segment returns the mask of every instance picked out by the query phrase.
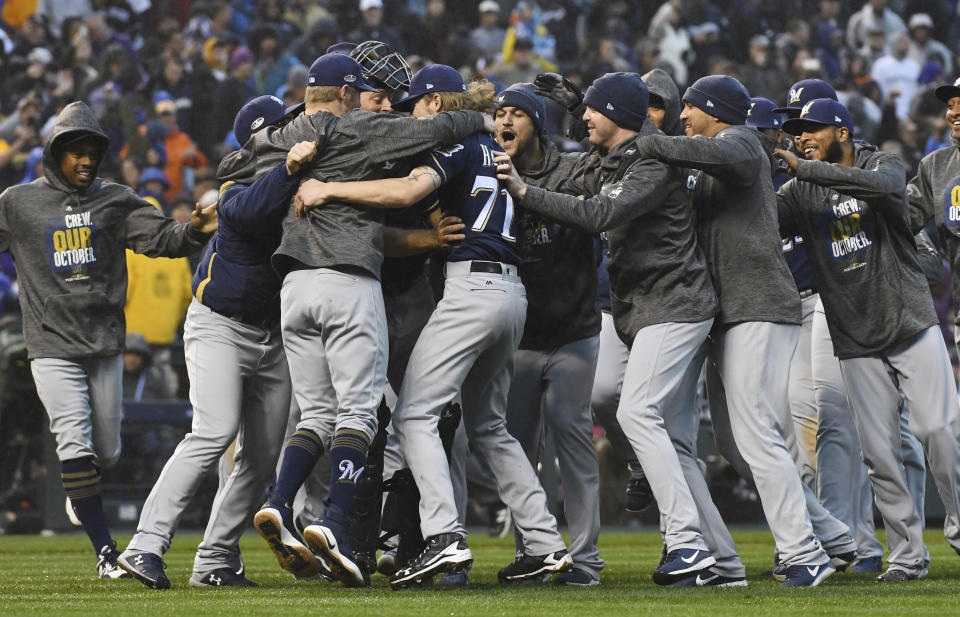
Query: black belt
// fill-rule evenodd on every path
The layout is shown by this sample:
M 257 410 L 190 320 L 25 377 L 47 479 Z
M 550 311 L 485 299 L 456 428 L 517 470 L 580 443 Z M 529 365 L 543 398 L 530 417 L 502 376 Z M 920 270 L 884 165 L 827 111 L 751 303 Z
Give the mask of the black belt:
M 471 262 L 470 271 L 475 272 L 503 274 L 503 269 L 501 264 L 497 262 L 477 261 L 475 260 Z
M 225 314 L 221 313 L 226 317 L 236 322 L 251 326 L 269 330 L 273 329 L 279 322 L 279 317 L 275 316 L 269 316 L 265 317 L 259 316 L 237 315 Z

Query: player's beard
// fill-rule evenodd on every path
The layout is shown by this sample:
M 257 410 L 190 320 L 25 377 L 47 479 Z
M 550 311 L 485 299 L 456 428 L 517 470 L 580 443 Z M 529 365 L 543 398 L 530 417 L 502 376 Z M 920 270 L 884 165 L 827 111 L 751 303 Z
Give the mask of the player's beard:
M 831 163 L 840 163 L 843 159 L 843 150 L 839 141 L 835 139 L 828 148 L 826 153 L 825 160 Z

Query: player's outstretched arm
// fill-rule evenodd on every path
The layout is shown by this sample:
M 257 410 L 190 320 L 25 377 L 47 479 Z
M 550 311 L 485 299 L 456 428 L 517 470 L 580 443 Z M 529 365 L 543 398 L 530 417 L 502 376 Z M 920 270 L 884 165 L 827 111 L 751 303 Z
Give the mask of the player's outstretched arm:
M 760 148 L 758 143 L 753 147 L 741 136 L 725 135 L 711 138 L 697 137 L 671 137 L 660 135 L 648 135 L 638 139 L 637 146 L 644 157 L 654 158 L 671 165 L 701 170 L 725 183 L 736 186 L 748 186 L 756 182 L 761 169 L 761 160 L 768 156 Z
M 411 171 L 406 177 L 357 182 L 323 182 L 312 179 L 305 182 L 301 185 L 295 198 L 295 209 L 297 216 L 302 216 L 312 208 L 322 206 L 329 203 L 346 202 L 378 208 L 401 208 L 410 206 L 424 198 L 443 184 L 441 177 L 434 169 L 428 166 L 420 166 Z
M 900 158 L 893 153 L 878 153 L 869 163 L 867 168 L 854 167 L 821 161 L 801 160 L 797 162 L 795 175 L 797 179 L 833 189 L 839 193 L 869 202 L 874 206 L 898 217 L 907 217 L 904 207 L 906 191 L 906 171 Z

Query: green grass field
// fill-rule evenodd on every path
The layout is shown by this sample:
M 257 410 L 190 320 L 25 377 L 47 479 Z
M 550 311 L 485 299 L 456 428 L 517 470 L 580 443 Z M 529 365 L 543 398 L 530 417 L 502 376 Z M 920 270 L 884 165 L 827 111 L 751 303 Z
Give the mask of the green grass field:
M 604 531 L 599 548 L 607 564 L 600 587 L 577 589 L 550 585 L 506 587 L 496 583 L 496 571 L 512 559 L 512 544 L 507 540 L 493 540 L 478 532 L 469 537 L 475 560 L 469 588 L 456 590 L 432 588 L 392 592 L 384 577 L 375 575 L 372 589 L 348 589 L 317 581 L 295 583 L 278 565 L 256 533 L 247 534 L 241 543 L 249 577 L 261 584 L 253 589 L 198 589 L 187 586 L 195 548 L 200 538 L 198 534 L 178 534 L 166 559 L 173 590 L 153 591 L 133 580 L 101 581 L 95 578 L 94 557 L 85 536 L 0 536 L 0 615 L 126 615 L 228 615 L 234 617 L 332 615 L 359 617 L 371 615 L 408 616 L 426 615 L 504 617 L 519 615 L 633 616 L 638 615 L 707 615 L 714 617 L 846 615 L 901 616 L 960 614 L 960 560 L 937 530 L 929 530 L 926 537 L 933 558 L 929 576 L 921 581 L 885 586 L 873 582 L 871 575 L 837 573 L 818 588 L 784 590 L 772 578 L 759 576 L 772 565 L 773 541 L 768 531 L 737 531 L 734 535 L 747 570 L 750 587 L 731 589 L 677 589 L 657 587 L 649 577 L 660 556 L 660 536 L 652 531 Z M 117 536 L 122 547 L 130 536 Z

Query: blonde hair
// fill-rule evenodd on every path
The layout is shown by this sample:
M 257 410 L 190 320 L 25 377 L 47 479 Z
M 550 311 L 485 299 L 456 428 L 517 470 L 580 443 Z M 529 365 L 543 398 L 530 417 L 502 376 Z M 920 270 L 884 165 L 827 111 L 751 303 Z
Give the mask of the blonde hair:
M 463 92 L 439 92 L 442 102 L 442 111 L 473 110 L 483 113 L 491 113 L 496 110 L 497 105 L 494 100 L 495 88 L 492 83 L 485 80 L 471 82 L 467 90 Z
M 327 103 L 335 101 L 339 99 L 341 86 L 308 86 L 305 91 L 305 103 L 309 105 Z

